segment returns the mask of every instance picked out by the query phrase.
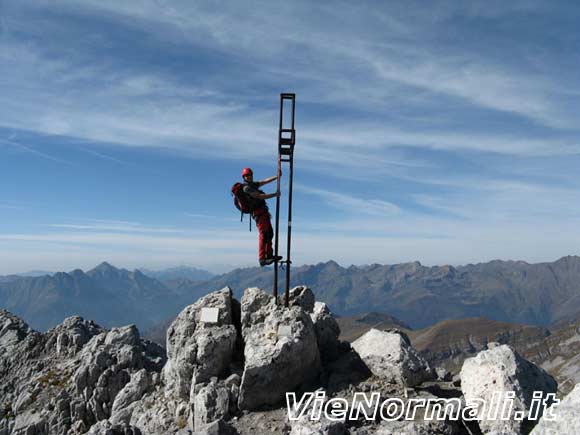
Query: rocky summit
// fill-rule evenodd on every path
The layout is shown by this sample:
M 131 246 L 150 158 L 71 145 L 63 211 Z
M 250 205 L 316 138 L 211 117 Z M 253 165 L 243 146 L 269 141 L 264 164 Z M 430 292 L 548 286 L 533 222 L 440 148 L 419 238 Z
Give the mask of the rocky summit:
M 470 407 L 469 401 L 488 400 L 496 391 L 513 393 L 517 411 L 528 411 L 532 406 L 532 392 L 553 393 L 558 389 L 554 379 L 506 345 L 490 346 L 463 364 L 460 379 L 449 381 L 425 361 L 413 347 L 406 334 L 397 329 L 371 329 L 351 344 L 339 340 L 340 327 L 327 305 L 317 301 L 308 286 L 292 288 L 288 309 L 268 293 L 256 287 L 247 288 L 239 301 L 228 287 L 208 294 L 182 310 L 167 329 L 165 349 L 144 339 L 134 325 L 107 330 L 93 322 L 77 316 L 68 318 L 45 334 L 35 331 L 19 318 L 0 309 L 0 435 L 82 434 L 123 435 L 152 434 L 243 435 L 283 434 L 288 435 L 472 434 L 479 433 L 527 434 L 538 421 L 497 425 L 492 422 L 467 420 L 461 412 Z M 553 428 L 566 428 L 569 421 L 578 421 L 577 387 L 558 409 L 553 403 L 553 414 L 565 416 L 567 422 L 548 420 L 545 413 L 535 433 L 544 433 Z M 451 407 L 461 417 L 434 419 L 418 404 L 442 399 L 454 400 Z M 382 411 L 392 412 L 400 407 L 407 409 L 406 417 L 389 418 Z M 395 400 L 395 408 L 382 406 L 379 414 L 371 412 L 374 407 Z M 293 393 L 291 407 L 287 407 L 287 392 Z M 328 414 L 327 409 L 340 411 L 341 406 L 344 413 Z

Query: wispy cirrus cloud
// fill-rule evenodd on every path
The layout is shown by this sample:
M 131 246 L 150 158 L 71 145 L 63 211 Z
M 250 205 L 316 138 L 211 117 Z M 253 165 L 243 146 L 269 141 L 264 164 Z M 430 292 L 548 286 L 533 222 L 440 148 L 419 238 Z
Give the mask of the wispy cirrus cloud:
M 146 226 L 136 222 L 110 221 L 97 220 L 92 222 L 76 223 L 46 224 L 48 227 L 52 228 L 73 230 L 96 231 L 117 231 L 123 233 L 154 233 L 165 234 L 180 233 L 184 231 L 174 228 Z
M 390 202 L 379 199 L 372 198 L 366 199 L 343 193 L 310 187 L 302 185 L 296 185 L 298 191 L 308 195 L 313 195 L 318 197 L 329 206 L 341 210 L 346 213 L 353 213 L 370 215 L 391 216 L 399 213 L 400 209 L 397 205 Z
M 139 258 L 143 252 L 181 262 L 191 254 L 204 259 L 205 237 L 186 228 L 182 218 L 202 219 L 208 236 L 218 241 L 211 253 L 216 258 L 253 256 L 253 235 L 238 236 L 207 226 L 228 226 L 224 217 L 184 210 L 182 193 L 171 190 L 188 182 L 184 166 L 169 167 L 167 180 L 153 181 L 136 169 L 138 150 L 154 148 L 162 157 L 189 156 L 188 165 L 211 166 L 215 182 L 232 160 L 275 165 L 278 92 L 292 89 L 298 95 L 296 164 L 300 171 L 297 192 L 327 216 L 324 223 L 305 222 L 296 249 L 304 258 L 343 255 L 343 261 L 357 262 L 355 254 L 340 252 L 341 240 L 381 261 L 396 261 L 396 256 L 380 259 L 381 252 L 396 252 L 403 258 L 431 259 L 468 257 L 474 245 L 483 257 L 505 248 L 507 253 L 520 236 L 520 253 L 527 255 L 533 240 L 554 250 L 558 242 L 564 251 L 572 245 L 557 234 L 550 243 L 546 234 L 575 227 L 580 152 L 576 111 L 580 100 L 575 39 L 568 24 L 579 11 L 571 4 L 564 13 L 546 2 L 443 2 L 427 6 L 420 2 L 390 3 L 374 7 L 346 0 L 331 4 L 300 1 L 277 4 L 265 1 L 220 4 L 184 1 L 146 0 L 137 3 L 108 0 L 23 0 L 4 7 L 0 48 L 0 128 L 9 132 L 0 147 L 10 155 L 37 157 L 34 164 L 68 161 L 71 146 L 93 157 L 98 174 L 66 167 L 43 175 L 52 189 L 68 193 L 69 185 L 81 186 L 73 195 L 51 195 L 45 206 L 67 206 L 63 198 L 86 195 L 98 199 L 94 213 L 115 216 L 119 206 L 98 191 L 105 171 L 111 170 L 110 193 L 120 184 L 150 197 L 157 187 L 173 195 L 158 195 L 163 215 L 134 216 L 126 209 L 117 215 L 134 217 L 135 223 L 41 217 L 32 230 L 20 231 L 18 221 L 2 237 L 24 259 L 35 252 L 48 252 L 46 245 L 79 257 L 84 248 L 94 256 L 122 259 Z M 57 156 L 49 145 L 63 142 L 69 147 Z M 224 233 L 233 240 L 233 252 L 227 248 Z M 533 226 L 549 229 L 534 237 Z M 356 220 L 340 211 L 357 210 Z M 381 197 L 382 186 L 389 186 L 389 197 Z M 328 189 L 329 180 L 345 187 Z M 30 183 L 29 189 L 42 189 L 41 183 Z M 160 159 L 162 166 L 176 164 L 168 159 Z M 43 235 L 35 231 L 50 222 Z

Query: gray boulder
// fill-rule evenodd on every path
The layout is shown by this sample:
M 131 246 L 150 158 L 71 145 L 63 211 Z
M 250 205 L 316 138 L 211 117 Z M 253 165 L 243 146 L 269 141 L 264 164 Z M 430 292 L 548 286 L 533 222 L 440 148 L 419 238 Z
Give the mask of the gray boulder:
M 514 434 L 527 433 L 535 421 L 518 421 L 515 417 L 507 420 L 486 418 L 487 412 L 483 405 L 484 401 L 489 404 L 494 400 L 502 407 L 507 400 L 506 393 L 513 394 L 513 406 L 512 416 L 520 415 L 526 415 L 529 410 L 532 400 L 534 391 L 540 391 L 544 393 L 556 393 L 557 384 L 553 377 L 540 368 L 523 358 L 508 345 L 492 345 L 491 349 L 481 352 L 475 357 L 465 360 L 460 373 L 461 381 L 461 388 L 467 403 L 474 403 L 474 408 L 480 417 L 479 426 L 484 433 L 493 433 Z
M 103 420 L 93 425 L 87 433 L 87 435 L 142 435 L 142 432 L 137 428 L 133 426 L 127 425 L 117 425 L 113 424 L 107 420 Z
M 313 312 L 315 305 L 315 298 L 314 294 L 311 289 L 305 286 L 298 286 L 291 289 L 289 293 L 289 306 L 298 306 L 303 308 L 306 312 L 311 313 Z
M 338 338 L 340 334 L 340 328 L 327 305 L 322 302 L 315 302 L 312 314 L 310 316 L 314 325 L 319 349 L 321 357 L 322 363 L 326 365 L 328 363 L 338 358 L 340 354 L 340 342 Z
M 323 416 L 318 420 L 311 420 L 309 416 L 305 416 L 297 420 L 290 420 L 290 424 L 291 430 L 289 435 L 343 435 L 347 434 L 344 422 L 339 421 L 331 421 Z
M 382 378 L 389 382 L 411 387 L 433 378 L 433 373 L 428 364 L 411 345 L 409 338 L 399 330 L 381 331 L 373 328 L 351 344 L 353 348 L 375 376 Z
M 73 376 L 73 382 L 76 394 L 81 399 L 74 402 L 80 406 L 74 406 L 73 419 L 82 419 L 86 423 L 91 424 L 110 417 L 113 405 L 117 395 L 131 379 L 132 374 L 146 367 L 145 354 L 138 330 L 133 324 L 122 328 L 114 328 L 108 332 L 104 332 L 92 338 L 77 355 L 77 368 Z
M 202 429 L 194 432 L 193 435 L 238 435 L 238 433 L 226 422 L 222 419 L 219 419 L 207 425 Z
M 163 376 L 167 391 L 171 392 L 174 399 L 188 401 L 196 395 L 192 390 L 192 385 L 209 381 L 212 376 L 218 376 L 228 371 L 234 350 L 237 333 L 232 321 L 232 294 L 231 289 L 227 288 L 209 294 L 182 310 L 167 331 L 167 345 L 168 361 L 163 370 Z M 218 309 L 218 321 L 214 323 L 203 323 L 201 317 L 204 308 L 211 308 Z
M 3 353 L 9 350 L 14 350 L 14 347 L 31 335 L 38 334 L 34 331 L 21 319 L 9 312 L 3 309 L 0 309 L 0 349 L 3 351 L 0 357 L 3 358 L 10 356 Z
M 93 337 L 106 331 L 106 330 L 90 320 L 85 320 L 81 317 L 77 316 L 73 316 L 65 319 L 63 323 L 53 328 L 47 332 L 48 337 L 46 345 L 47 351 L 54 350 L 58 356 L 73 356 Z
M 201 298 L 195 303 L 182 310 L 167 331 L 167 343 L 168 361 L 163 369 L 160 384 L 155 386 L 154 391 L 124 409 L 131 409 L 130 424 L 139 427 L 146 433 L 172 433 L 179 431 L 203 429 L 214 421 L 229 415 L 232 390 L 239 388 L 234 381 L 232 387 L 226 387 L 223 381 L 218 381 L 218 377 L 229 376 L 238 333 L 233 323 L 234 315 L 233 310 L 234 302 L 231 290 L 227 287 Z
M 288 307 L 276 306 L 274 297 L 257 288 L 249 288 L 244 293 L 241 304 L 242 333 L 245 344 L 244 354 L 245 358 L 245 365 L 240 387 L 238 404 L 240 409 L 253 410 L 265 405 L 272 405 L 282 401 L 287 391 L 291 391 L 318 377 L 321 365 L 315 329 L 309 314 L 300 306 Z
M 142 369 L 132 375 L 129 382 L 122 388 L 116 396 L 112 406 L 112 415 L 127 407 L 134 402 L 141 399 L 150 387 L 152 383 L 149 374 L 145 369 Z
M 196 395 L 194 401 L 194 422 L 193 427 L 195 432 L 204 430 L 213 422 L 217 420 L 223 419 L 229 416 L 230 402 L 230 390 L 222 383 L 218 383 L 217 378 L 213 378 L 209 384 L 202 388 Z
M 530 435 L 549 435 L 572 434 L 580 434 L 580 384 L 576 384 L 573 390 L 558 404 L 554 404 L 547 410 L 545 414 L 531 432 Z

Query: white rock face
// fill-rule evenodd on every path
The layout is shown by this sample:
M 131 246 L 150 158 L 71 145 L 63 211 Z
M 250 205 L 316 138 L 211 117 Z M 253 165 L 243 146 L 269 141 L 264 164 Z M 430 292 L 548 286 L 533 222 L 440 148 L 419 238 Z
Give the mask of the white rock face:
M 243 295 L 241 304 L 242 333 L 245 344 L 244 354 L 245 358 L 245 365 L 240 387 L 239 408 L 251 410 L 262 406 L 275 404 L 283 400 L 286 392 L 292 390 L 308 381 L 317 377 L 321 367 L 320 358 L 314 326 L 310 317 L 299 305 L 287 308 L 276 306 L 274 298 L 260 289 L 250 287 Z M 281 329 L 285 335 L 280 334 Z
M 194 402 L 194 423 L 193 425 L 194 431 L 200 431 L 205 429 L 213 422 L 224 418 L 229 415 L 230 402 L 230 392 L 226 386 L 218 383 L 216 377 L 211 382 L 200 390 L 195 397 Z
M 340 327 L 326 304 L 322 302 L 315 302 L 312 314 L 310 315 L 315 328 L 319 350 L 321 355 L 321 361 L 325 364 L 338 358 L 340 351 L 340 343 L 338 338 L 340 334 Z
M 87 433 L 87 435 L 142 435 L 141 431 L 137 428 L 132 426 L 120 425 L 115 425 L 111 423 L 107 420 L 102 420 L 95 424 L 91 428 Z
M 552 405 L 531 432 L 530 435 L 553 435 L 576 434 L 580 434 L 580 384 L 576 384 L 575 388 L 557 405 Z
M 235 384 L 230 388 L 217 378 L 229 375 L 238 332 L 233 324 L 233 301 L 231 289 L 227 288 L 210 293 L 182 310 L 167 330 L 167 344 L 168 360 L 162 372 L 162 381 L 154 393 L 125 409 L 133 408 L 130 424 L 141 428 L 144 433 L 172 433 L 179 429 L 206 430 L 214 420 L 227 416 L 230 402 L 230 391 L 239 388 Z M 206 308 L 218 309 L 217 322 L 205 322 L 201 319 Z
M 192 390 L 192 384 L 208 382 L 212 376 L 217 376 L 228 369 L 232 358 L 237 334 L 235 327 L 232 323 L 232 291 L 227 287 L 219 291 L 211 293 L 200 299 L 195 303 L 182 310 L 167 331 L 167 347 L 168 361 L 163 370 L 163 376 L 167 390 L 171 392 L 175 399 L 189 401 Z M 202 308 L 219 308 L 218 322 L 209 324 L 201 322 L 201 314 Z
M 76 354 L 92 337 L 106 331 L 91 320 L 85 320 L 78 316 L 73 316 L 65 319 L 62 323 L 49 331 L 50 338 L 47 342 L 46 347 L 50 350 L 54 345 L 57 355 L 62 356 L 71 356 Z
M 375 376 L 383 378 L 389 382 L 409 386 L 415 386 L 433 377 L 432 372 L 428 364 L 411 345 L 407 336 L 401 332 L 381 331 L 373 328 L 351 344 L 353 348 Z
M 112 407 L 112 414 L 113 414 L 127 407 L 134 402 L 140 399 L 149 388 L 151 384 L 151 381 L 149 375 L 145 369 L 142 369 L 132 375 L 130 380 L 119 392 L 115 398 Z
M 289 306 L 299 306 L 303 308 L 306 312 L 311 313 L 313 312 L 315 304 L 315 298 L 314 294 L 311 289 L 305 286 L 298 286 L 291 289 L 289 293 Z
M 490 349 L 479 353 L 476 357 L 467 359 L 464 363 L 460 373 L 462 391 L 467 402 L 484 401 L 489 404 L 499 402 L 501 407 L 510 402 L 506 399 L 505 393 L 513 394 L 513 417 L 518 413 L 527 413 L 531 404 L 533 392 L 555 393 L 557 389 L 557 382 L 543 370 L 523 358 L 507 345 L 496 346 Z M 483 418 L 489 413 L 481 404 L 477 407 L 478 413 L 483 419 L 478 422 L 481 430 L 485 433 L 519 434 L 524 432 L 533 422 L 517 421 L 514 417 L 507 420 Z M 500 400 L 496 396 L 500 394 Z
M 318 421 L 312 421 L 308 415 L 298 420 L 294 420 L 290 421 L 291 430 L 289 435 L 343 435 L 347 434 L 344 423 L 340 421 L 331 421 L 322 416 Z

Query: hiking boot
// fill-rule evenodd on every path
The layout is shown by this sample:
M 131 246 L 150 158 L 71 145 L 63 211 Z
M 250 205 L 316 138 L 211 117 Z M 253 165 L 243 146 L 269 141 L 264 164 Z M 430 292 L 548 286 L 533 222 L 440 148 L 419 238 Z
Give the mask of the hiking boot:
M 272 263 L 280 261 L 283 257 L 281 256 L 273 256 L 271 257 L 266 258 L 267 264 L 272 264 Z
M 264 259 L 260 259 L 259 262 L 260 266 L 264 266 L 273 264 L 274 262 L 279 261 L 284 257 L 281 256 L 275 256 L 271 257 L 268 257 Z

